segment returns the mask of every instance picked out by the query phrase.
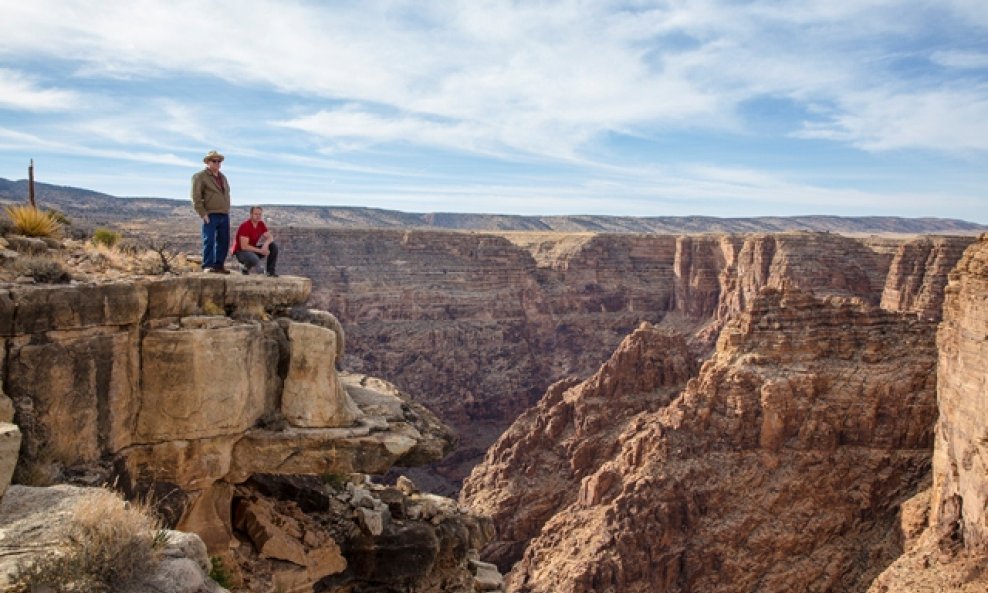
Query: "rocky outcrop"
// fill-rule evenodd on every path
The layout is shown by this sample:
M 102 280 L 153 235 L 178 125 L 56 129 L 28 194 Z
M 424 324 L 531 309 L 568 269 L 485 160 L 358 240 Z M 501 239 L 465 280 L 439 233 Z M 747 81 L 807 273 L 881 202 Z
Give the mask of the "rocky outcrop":
M 495 233 L 288 228 L 279 235 L 287 254 L 285 267 L 313 277 L 313 305 L 336 313 L 346 329 L 349 342 L 345 366 L 384 378 L 417 394 L 462 436 L 458 450 L 434 469 L 451 493 L 496 438 L 556 380 L 593 375 L 626 335 L 644 321 L 685 334 L 698 351 L 710 351 L 723 324 L 746 308 L 762 287 L 799 288 L 824 296 L 841 296 L 932 319 L 946 279 L 944 275 L 973 237 L 900 239 L 852 238 L 830 233 L 796 233 L 692 236 L 573 233 Z
M 721 332 L 714 355 L 676 398 L 653 387 L 656 409 L 632 413 L 604 459 L 579 481 L 578 491 L 537 517 L 538 533 L 525 545 L 522 557 L 509 576 L 511 591 L 587 592 L 592 591 L 864 591 L 878 572 L 901 552 L 895 509 L 921 488 L 928 471 L 936 410 L 934 325 L 915 316 L 886 312 L 855 296 L 854 283 L 842 279 L 839 289 L 850 294 L 821 298 L 790 288 L 759 290 Z M 509 432 L 465 484 L 463 501 L 470 509 L 499 517 L 498 533 L 519 534 L 532 531 L 532 515 L 510 510 L 517 500 L 481 495 L 479 486 L 494 473 L 514 491 L 523 491 L 530 468 L 540 465 L 546 445 L 521 448 L 523 442 L 549 441 L 552 405 L 544 405 L 541 418 L 528 420 L 537 435 L 511 443 Z M 624 416 L 617 397 L 613 404 L 581 424 L 605 423 Z M 640 368 L 663 368 L 665 358 L 652 358 Z M 572 398 L 578 389 L 561 389 Z M 561 397 L 550 391 L 545 402 Z
M 254 571 L 244 586 L 250 590 L 294 590 L 297 582 L 308 583 L 321 574 L 317 588 L 323 591 L 404 591 L 429 592 L 502 590 L 500 573 L 476 557 L 476 550 L 491 538 L 493 528 L 490 520 L 468 515 L 451 500 L 418 491 L 407 478 L 401 478 L 396 486 L 373 484 L 362 473 L 345 476 L 312 477 L 260 475 L 237 489 L 234 499 L 236 521 L 253 545 L 247 549 L 252 557 L 240 559 L 253 565 Z
M 875 581 L 870 593 L 915 592 L 971 593 L 988 589 L 988 469 L 988 412 L 985 405 L 985 387 L 988 383 L 988 253 L 988 235 L 983 235 L 977 243 L 969 248 L 951 275 L 945 298 L 944 318 L 937 335 L 939 358 L 937 394 L 939 411 L 933 457 L 933 487 L 926 497 L 915 504 L 923 510 L 920 519 L 911 522 L 927 529 L 908 541 L 906 554 Z M 910 515 L 903 512 L 903 533 L 918 531 L 908 526 Z
M 16 478 L 21 483 L 79 482 L 116 484 L 132 496 L 152 499 L 174 527 L 199 534 L 212 554 L 235 566 L 239 539 L 264 522 L 262 513 L 252 513 L 249 520 L 236 516 L 237 487 L 256 475 L 345 475 L 356 472 L 380 474 L 395 466 L 433 462 L 449 451 L 456 437 L 427 410 L 386 382 L 363 375 L 336 372 L 337 358 L 342 352 L 343 336 L 338 321 L 327 313 L 299 308 L 309 295 L 309 280 L 284 276 L 276 281 L 241 277 L 220 278 L 196 275 L 165 279 L 63 287 L 13 287 L 0 293 L 0 323 L 4 332 L 3 387 L 13 403 L 13 419 L 24 432 Z M 324 577 L 347 569 L 331 537 L 312 530 L 288 553 L 289 544 L 257 542 L 263 554 L 272 555 L 273 544 L 284 561 L 296 564 L 279 583 L 289 590 L 308 590 Z M 467 559 L 455 566 L 467 570 Z
M 657 410 L 666 406 L 696 372 L 695 355 L 689 351 L 684 336 L 668 334 L 646 323 L 624 340 L 612 356 L 593 377 L 580 383 L 563 380 L 551 386 L 542 400 L 518 419 L 485 455 L 481 471 L 475 471 L 465 484 L 461 496 L 473 508 L 490 516 L 498 527 L 498 537 L 484 549 L 484 556 L 505 572 L 520 558 L 529 540 L 536 536 L 549 519 L 575 501 L 582 480 L 594 473 L 617 453 L 617 438 L 640 413 Z

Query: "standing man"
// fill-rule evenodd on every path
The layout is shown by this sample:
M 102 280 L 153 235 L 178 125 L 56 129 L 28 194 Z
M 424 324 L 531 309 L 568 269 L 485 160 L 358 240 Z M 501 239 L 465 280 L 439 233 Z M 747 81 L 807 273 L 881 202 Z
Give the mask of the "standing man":
M 273 241 L 273 235 L 264 224 L 262 208 L 254 205 L 250 210 L 249 219 L 240 224 L 236 233 L 234 245 L 234 255 L 241 264 L 241 270 L 244 275 L 249 274 L 251 270 L 259 267 L 261 258 L 266 258 L 265 267 L 265 274 L 270 277 L 277 277 L 276 268 L 278 253 L 278 247 Z
M 213 149 L 203 158 L 206 168 L 192 176 L 191 197 L 195 211 L 203 221 L 201 233 L 203 242 L 202 267 L 204 271 L 222 274 L 230 274 L 224 264 L 229 248 L 230 232 L 229 212 L 231 203 L 229 181 L 219 170 L 225 157 Z

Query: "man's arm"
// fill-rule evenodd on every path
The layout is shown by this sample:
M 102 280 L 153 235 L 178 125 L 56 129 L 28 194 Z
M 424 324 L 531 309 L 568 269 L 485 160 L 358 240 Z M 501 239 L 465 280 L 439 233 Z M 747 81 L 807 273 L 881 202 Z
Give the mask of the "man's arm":
M 198 215 L 205 223 L 209 223 L 208 214 L 204 206 L 203 185 L 203 180 L 201 175 L 197 174 L 192 177 L 192 182 L 191 197 L 195 211 Z

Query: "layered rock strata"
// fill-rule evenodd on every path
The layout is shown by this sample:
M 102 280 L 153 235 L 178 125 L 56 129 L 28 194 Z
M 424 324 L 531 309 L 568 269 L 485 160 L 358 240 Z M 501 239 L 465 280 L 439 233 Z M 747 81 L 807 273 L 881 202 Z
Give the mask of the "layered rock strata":
M 476 471 L 465 484 L 461 496 L 474 508 L 489 513 L 498 528 L 498 537 L 485 548 L 484 557 L 495 563 L 506 573 L 521 556 L 529 540 L 535 537 L 551 517 L 575 502 L 581 481 L 595 472 L 617 453 L 617 438 L 639 414 L 664 408 L 696 372 L 696 364 L 683 336 L 664 332 L 644 323 L 623 341 L 617 350 L 595 375 L 580 383 L 564 380 L 552 385 L 539 403 L 519 417 L 486 454 L 480 471 Z
M 915 512 L 903 513 L 902 528 L 907 544 L 907 553 L 875 581 L 869 593 L 971 593 L 988 590 L 988 433 L 988 408 L 986 398 L 988 379 L 988 235 L 983 235 L 978 242 L 970 247 L 951 274 L 945 297 L 944 318 L 937 335 L 939 362 L 937 393 L 939 407 L 933 458 L 933 484 L 931 490 L 914 502 Z
M 492 496 L 483 485 L 495 475 L 509 493 L 537 487 L 524 483 L 550 450 L 567 441 L 549 436 L 576 432 L 573 419 L 552 417 L 553 401 L 599 397 L 610 403 L 580 425 L 604 425 L 624 415 L 624 402 L 636 388 L 613 392 L 586 383 L 548 393 L 537 417 L 527 418 L 532 436 L 509 430 L 465 484 L 463 502 L 470 508 L 499 518 L 498 532 L 512 535 L 538 532 L 525 546 L 513 541 L 513 552 L 525 550 L 509 576 L 511 592 L 664 591 L 864 591 L 878 572 L 900 554 L 896 508 L 920 489 L 928 472 L 936 407 L 934 395 L 936 361 L 933 324 L 914 316 L 890 313 L 852 297 L 820 297 L 788 288 L 759 290 L 721 333 L 714 354 L 676 398 L 659 385 L 632 399 L 639 402 L 652 394 L 654 410 L 630 410 L 617 437 L 587 438 L 584 446 L 603 441 L 610 454 L 594 459 L 573 492 L 554 498 L 543 497 L 539 514 L 516 512 L 517 498 Z M 642 369 L 667 368 L 669 359 L 643 357 Z M 571 425 L 561 431 L 552 421 Z M 671 361 L 682 356 L 670 348 Z
M 973 238 L 859 239 L 828 233 L 797 233 L 689 236 L 574 233 L 495 233 L 288 228 L 279 234 L 286 253 L 285 268 L 313 277 L 313 305 L 336 313 L 346 329 L 349 343 L 345 366 L 385 378 L 423 397 L 462 437 L 459 449 L 436 468 L 445 492 L 453 492 L 490 444 L 556 380 L 592 375 L 628 333 L 644 321 L 686 333 L 697 352 L 709 351 L 724 323 L 746 307 L 762 287 L 791 287 L 814 291 L 818 296 L 843 296 L 935 320 L 947 272 Z
M 15 478 L 22 483 L 46 483 L 64 479 L 92 483 L 115 483 L 133 496 L 149 497 L 177 528 L 199 534 L 211 552 L 235 567 L 241 534 L 234 516 L 236 487 L 256 475 L 311 475 L 382 474 L 396 464 L 409 466 L 436 461 L 451 449 L 455 436 L 426 409 L 386 382 L 365 375 L 337 373 L 336 360 L 342 352 L 343 334 L 339 323 L 328 313 L 301 308 L 311 290 L 307 278 L 283 277 L 276 281 L 241 277 L 222 278 L 194 275 L 167 279 L 64 287 L 16 287 L 0 291 L 0 329 L 4 334 L 3 387 L 13 404 L 13 419 L 24 433 Z M 299 564 L 287 590 L 310 590 L 315 582 L 348 566 L 344 554 L 314 530 L 302 543 L 307 551 L 290 559 Z

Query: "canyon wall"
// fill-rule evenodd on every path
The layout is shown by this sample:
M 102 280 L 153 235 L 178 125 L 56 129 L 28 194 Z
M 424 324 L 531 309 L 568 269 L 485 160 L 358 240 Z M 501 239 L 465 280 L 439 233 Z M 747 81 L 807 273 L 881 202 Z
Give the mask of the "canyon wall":
M 762 288 L 721 332 L 713 355 L 692 378 L 676 337 L 646 326 L 633 333 L 596 375 L 581 384 L 551 388 L 536 410 L 506 432 L 466 482 L 462 499 L 472 510 L 494 516 L 500 538 L 486 553 L 506 567 L 521 556 L 510 575 L 510 592 L 614 592 L 864 591 L 875 576 L 899 555 L 897 508 L 927 480 L 936 414 L 934 324 L 844 297 L 819 298 L 803 290 Z
M 694 357 L 709 353 L 723 323 L 745 308 L 762 287 L 803 288 L 821 296 L 842 296 L 935 320 L 947 273 L 973 238 L 922 237 L 906 241 L 873 237 L 857 239 L 829 233 L 673 236 L 669 235 L 450 232 L 288 228 L 278 231 L 284 269 L 313 278 L 312 305 L 337 314 L 349 337 L 344 367 L 383 377 L 417 394 L 462 436 L 456 452 L 434 468 L 432 475 L 415 474 L 433 489 L 452 494 L 492 442 L 556 380 L 592 375 L 628 334 L 643 321 L 685 333 Z
M 906 543 L 906 553 L 874 582 L 868 593 L 974 593 L 988 590 L 988 235 L 982 235 L 977 243 L 971 246 L 951 273 L 937 339 L 939 357 L 937 395 L 939 409 L 933 455 L 932 488 L 917 495 L 903 511 L 901 527 Z
M 510 591 L 864 591 L 879 572 L 897 558 L 912 535 L 903 535 L 897 510 L 927 485 L 936 409 L 934 393 L 937 358 L 934 330 L 948 274 L 969 242 L 927 237 L 900 244 L 817 235 L 809 237 L 775 236 L 722 239 L 718 300 L 711 322 L 698 333 L 718 336 L 717 348 L 699 372 L 655 372 L 667 368 L 688 369 L 689 339 L 648 325 L 631 334 L 599 372 L 585 382 L 563 381 L 551 386 L 541 401 L 505 432 L 463 486 L 461 499 L 473 510 L 493 516 L 499 535 L 484 553 L 510 575 Z M 955 532 L 963 532 L 963 499 L 985 504 L 976 481 L 954 478 L 968 489 L 967 498 L 951 489 L 943 504 Z M 984 420 L 967 409 L 965 427 L 937 430 L 962 435 L 965 468 L 974 467 L 970 435 L 984 427 Z M 977 345 L 967 347 L 965 383 L 981 370 Z M 957 300 L 957 277 L 948 294 L 948 312 Z M 690 260 L 710 250 L 690 245 Z M 944 344 L 952 323 L 946 321 L 939 340 Z M 965 290 L 976 295 L 980 287 L 969 280 Z M 977 259 L 958 268 L 981 266 Z

